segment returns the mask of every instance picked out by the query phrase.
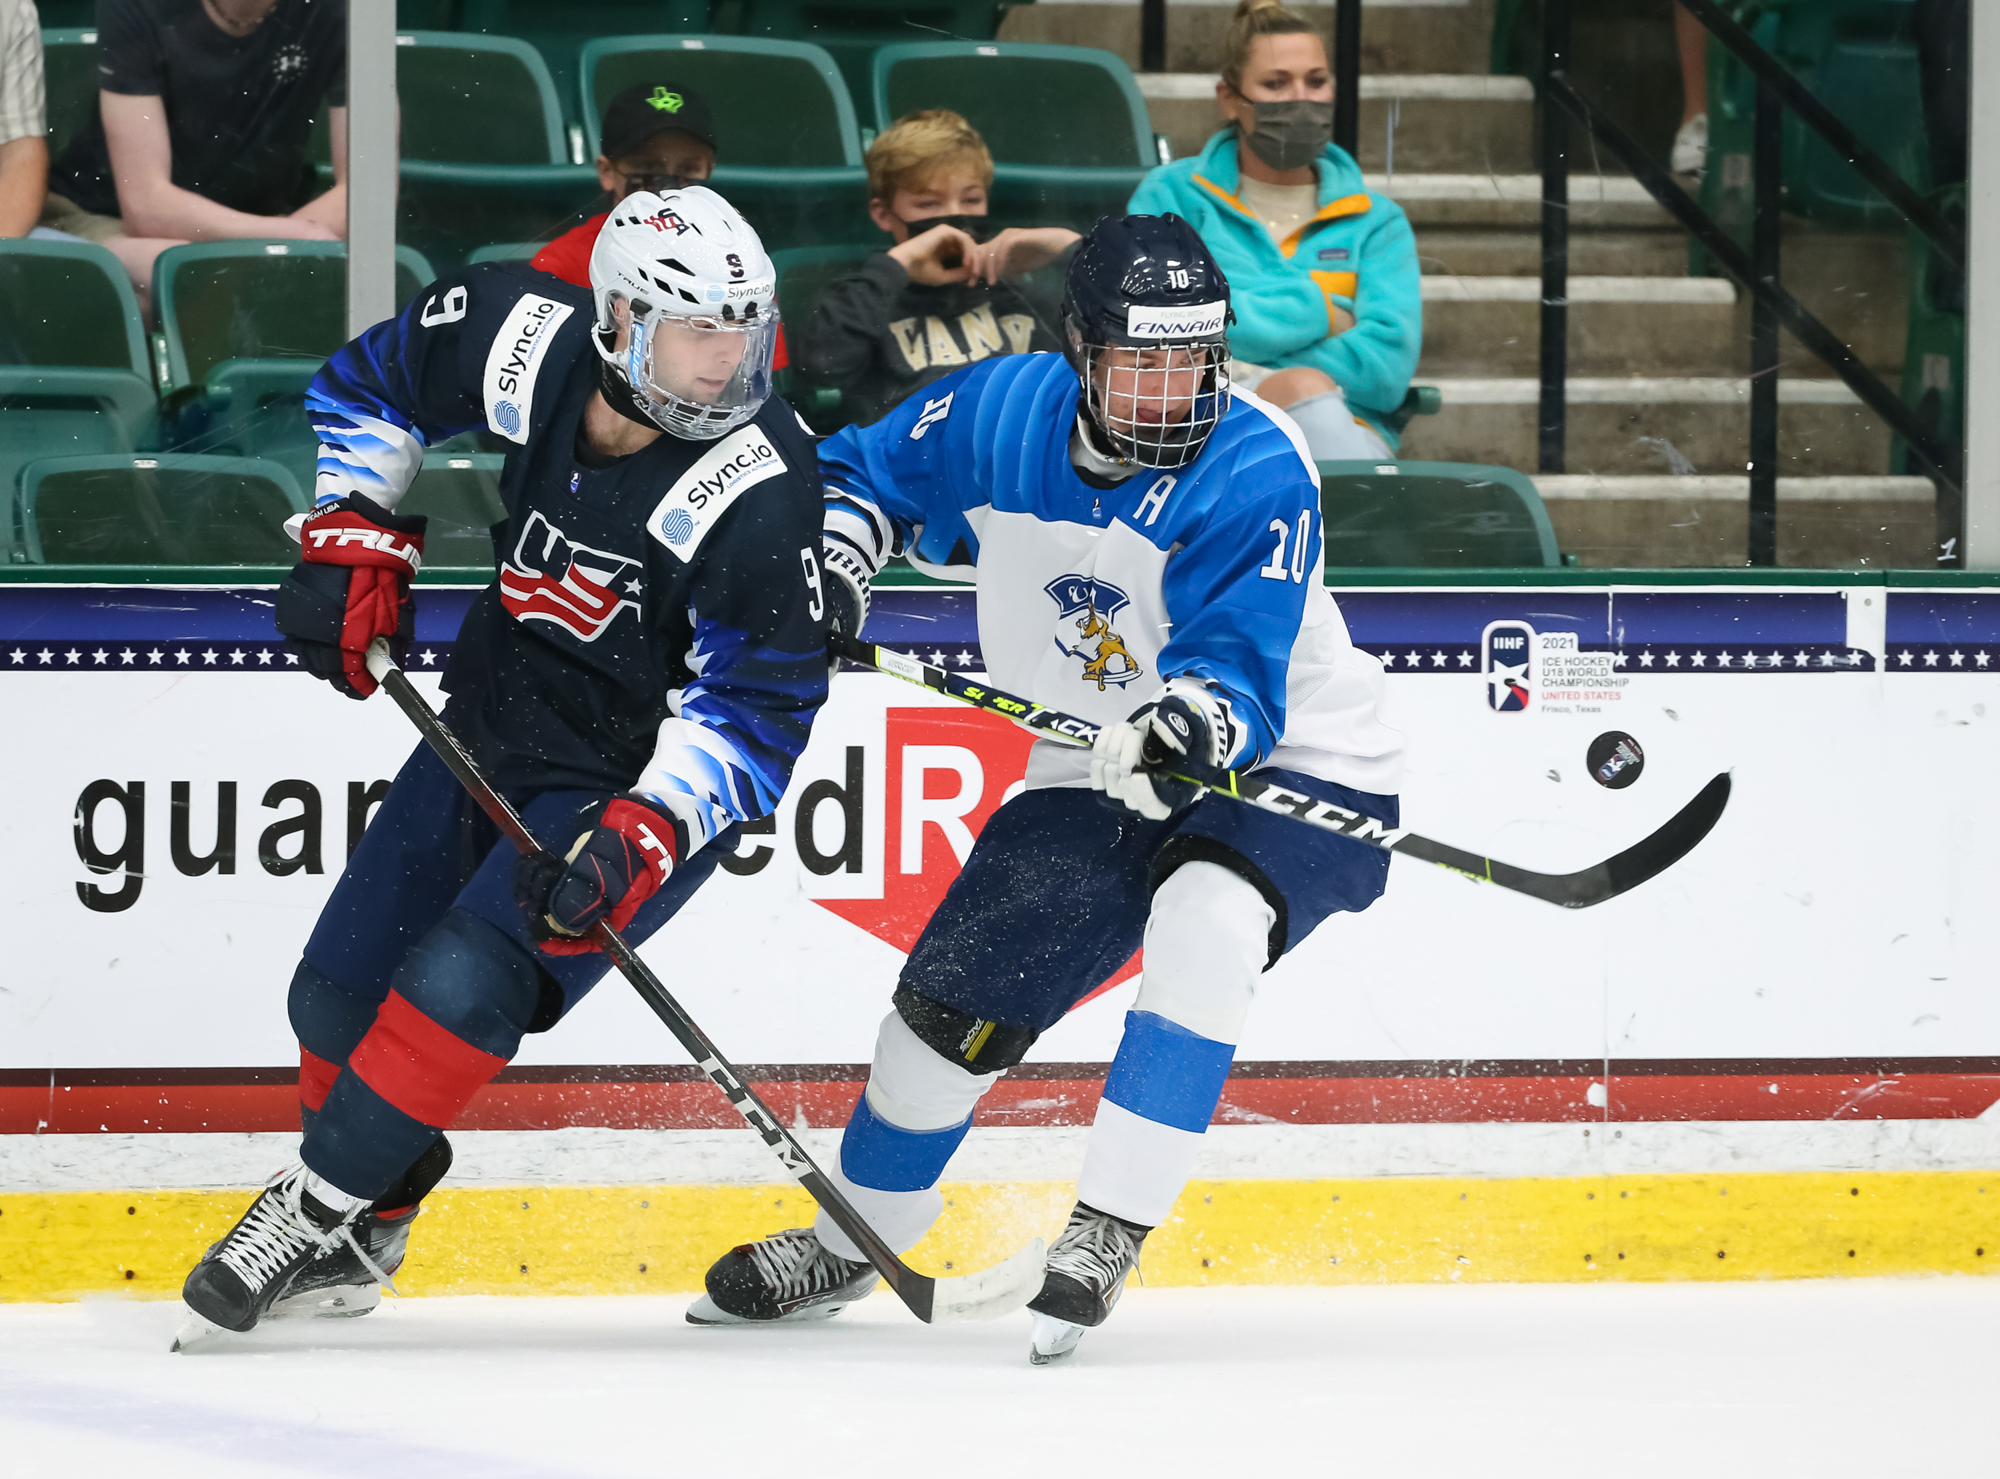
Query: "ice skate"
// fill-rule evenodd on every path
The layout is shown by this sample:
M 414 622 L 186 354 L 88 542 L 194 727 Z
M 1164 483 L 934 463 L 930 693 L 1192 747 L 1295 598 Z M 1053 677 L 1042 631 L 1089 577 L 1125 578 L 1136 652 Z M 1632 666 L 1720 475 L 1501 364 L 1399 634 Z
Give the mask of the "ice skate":
M 823 1247 L 811 1227 L 783 1231 L 760 1241 L 737 1246 L 718 1260 L 705 1277 L 706 1293 L 687 1309 L 686 1320 L 697 1325 L 759 1324 L 824 1320 L 872 1292 L 881 1277 L 870 1264 L 844 1259 Z
M 232 1231 L 207 1251 L 184 1283 L 183 1297 L 190 1311 L 211 1326 L 240 1333 L 253 1329 L 277 1299 L 287 1294 L 297 1275 L 319 1256 L 343 1247 L 382 1284 L 388 1277 L 355 1237 L 353 1222 L 368 1211 L 365 1204 L 345 1215 L 331 1209 L 306 1189 L 310 1173 L 301 1165 L 275 1176 Z M 176 1349 L 209 1332 L 190 1328 L 176 1342 Z
M 352 1226 L 355 1248 L 342 1238 L 302 1268 L 267 1311 L 266 1318 L 349 1318 L 369 1313 L 380 1304 L 382 1286 L 374 1270 L 392 1279 L 404 1262 L 411 1226 L 423 1201 L 449 1171 L 453 1156 L 448 1139 L 441 1135 L 397 1182 L 355 1219 Z
M 1128 1223 L 1078 1202 L 1066 1228 L 1050 1250 L 1043 1290 L 1028 1306 L 1033 1316 L 1030 1358 L 1033 1365 L 1046 1365 L 1072 1355 L 1085 1329 L 1104 1323 L 1117 1303 L 1149 1229 Z

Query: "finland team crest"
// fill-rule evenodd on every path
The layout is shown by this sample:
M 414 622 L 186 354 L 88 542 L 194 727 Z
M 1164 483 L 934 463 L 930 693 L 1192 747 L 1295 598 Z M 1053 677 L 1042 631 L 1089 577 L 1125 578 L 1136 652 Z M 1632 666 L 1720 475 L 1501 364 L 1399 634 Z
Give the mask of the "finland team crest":
M 1087 682 L 1095 682 L 1101 692 L 1114 685 L 1121 688 L 1141 675 L 1143 670 L 1111 623 L 1117 612 L 1129 604 L 1129 597 L 1120 588 L 1092 577 L 1065 575 L 1045 586 L 1046 593 L 1058 603 L 1060 617 L 1074 620 L 1080 638 L 1074 645 L 1065 643 L 1059 633 L 1055 641 L 1060 651 L 1083 660 L 1082 678 Z

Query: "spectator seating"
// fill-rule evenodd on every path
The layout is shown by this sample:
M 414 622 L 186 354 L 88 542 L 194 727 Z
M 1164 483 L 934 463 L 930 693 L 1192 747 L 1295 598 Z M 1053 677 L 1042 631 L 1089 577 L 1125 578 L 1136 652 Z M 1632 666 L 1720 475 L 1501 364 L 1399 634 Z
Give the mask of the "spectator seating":
M 950 107 L 980 131 L 997 165 L 1065 169 L 1097 167 L 1150 168 L 1157 163 L 1147 107 L 1128 68 L 1116 54 L 1093 48 L 1002 43 L 927 42 L 884 46 L 874 56 L 870 95 L 876 128 L 885 130 L 898 118 L 920 109 Z
M 637 35 L 593 40 L 583 47 L 579 63 L 579 100 L 587 155 L 593 159 L 600 150 L 599 120 L 610 99 L 633 84 L 677 80 L 700 92 L 713 111 L 723 165 L 731 169 L 860 166 L 862 154 L 853 103 L 833 61 L 820 47 L 797 42 L 726 36 Z
M 865 96 L 873 51 L 882 46 L 907 40 L 915 34 L 989 40 L 995 35 L 1002 7 L 993 0 L 851 0 L 741 0 L 741 20 L 736 29 L 749 36 L 785 38 L 816 43 L 833 56 L 854 95 Z
M 290 565 L 296 558 L 296 546 L 283 531 L 284 521 L 307 506 L 296 481 L 283 467 L 253 459 L 159 454 L 144 456 L 79 456 L 43 458 L 24 467 L 12 520 L 20 529 L 22 563 L 100 565 Z
M 883 248 L 888 239 L 878 235 L 877 241 L 867 245 L 843 244 L 797 247 L 771 252 L 777 279 L 780 317 L 786 327 L 787 345 L 797 346 L 821 294 L 831 280 L 857 268 L 867 256 Z M 816 430 L 827 435 L 852 419 L 839 414 L 842 395 L 836 388 L 817 385 L 795 367 L 778 372 L 778 389 Z
M 97 94 L 96 31 L 87 14 L 82 29 L 45 29 L 40 33 L 43 50 L 49 150 L 53 160 L 94 115 Z M 44 3 L 40 8 L 45 22 L 51 7 Z
M 491 530 L 507 518 L 498 490 L 503 454 L 457 452 L 448 448 L 428 448 L 424 463 L 398 508 L 399 513 L 428 516 L 424 561 L 427 569 L 458 568 L 491 568 L 495 562 Z
M 267 457 L 285 463 L 302 485 L 311 485 L 318 442 L 305 418 L 300 397 L 325 358 L 345 342 L 345 246 L 339 243 L 238 240 L 184 245 L 161 253 L 155 268 L 155 295 L 165 343 L 165 380 L 171 443 L 177 450 Z M 398 248 L 396 302 L 400 310 L 434 275 L 426 261 L 412 249 Z
M 1920 188 L 1928 187 L 1920 82 L 1909 0 L 1741 0 L 1733 9 L 1754 38 L 1896 170 Z M 1752 181 L 1749 169 L 1756 90 L 1754 76 L 1720 45 L 1708 47 L 1709 107 L 1709 164 L 1702 187 L 1703 207 L 1748 242 Z M 1900 222 L 1900 213 L 1789 108 L 1784 115 L 1782 154 L 1785 209 L 1834 226 L 1880 226 Z
M 1558 568 L 1562 562 L 1545 507 L 1529 479 L 1512 469 L 1469 464 L 1410 462 L 1331 461 L 1318 463 L 1328 568 Z
M 467 259 L 468 265 L 494 261 L 530 260 L 540 251 L 544 243 L 531 241 L 491 243 L 472 252 Z
M 21 467 L 35 458 L 64 453 L 128 452 L 149 444 L 155 433 L 153 378 L 138 306 L 125 271 L 105 248 L 84 243 L 0 240 L 0 498 L 11 499 Z M 12 541 L 4 522 L 0 520 L 0 541 Z
M 467 164 L 569 164 L 559 100 L 546 63 L 533 45 L 512 37 L 421 31 L 397 35 L 397 84 L 401 113 L 401 144 L 403 160 Z
M 566 102 L 576 97 L 577 62 L 582 48 L 595 38 L 655 33 L 697 34 L 707 29 L 709 0 L 464 0 L 456 27 L 463 32 L 519 38 L 535 46 L 547 64 L 560 98 Z

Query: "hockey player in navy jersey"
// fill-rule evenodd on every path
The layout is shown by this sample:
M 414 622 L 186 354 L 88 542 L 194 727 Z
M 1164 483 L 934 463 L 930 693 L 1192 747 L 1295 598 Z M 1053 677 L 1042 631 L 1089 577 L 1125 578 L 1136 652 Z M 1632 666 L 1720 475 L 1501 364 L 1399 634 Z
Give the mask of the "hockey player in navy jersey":
M 303 665 L 354 699 L 374 692 L 363 654 L 378 636 L 407 649 L 425 520 L 395 512 L 431 443 L 481 426 L 512 442 L 499 483 L 507 520 L 495 530 L 497 581 L 473 602 L 444 675 L 448 721 L 555 856 L 518 860 L 425 744 L 403 766 L 319 918 L 290 987 L 290 1017 L 301 1046 L 302 1164 L 280 1175 L 187 1278 L 184 1299 L 214 1326 L 246 1331 L 268 1312 L 363 1313 L 402 1259 L 412 1216 L 451 1162 L 444 1131 L 531 1032 L 548 1031 L 606 972 L 603 956 L 579 938 L 606 917 L 634 945 L 656 932 L 708 877 L 741 823 L 774 810 L 827 689 L 821 492 L 812 445 L 790 407 L 769 393 L 777 314 L 773 269 L 753 230 L 716 194 L 692 188 L 624 199 L 597 239 L 587 291 L 514 264 L 477 266 L 442 280 L 336 354 L 310 387 L 306 406 L 322 440 L 314 508 L 302 518 L 302 559 L 278 593 L 277 624 Z
M 1259 976 L 1332 914 L 1367 908 L 1386 884 L 1387 854 L 1215 797 L 1161 773 L 1259 769 L 1287 786 L 1396 825 L 1401 738 L 1378 719 L 1382 668 L 1354 647 L 1323 582 L 1317 477 L 1296 427 L 1227 382 L 1229 287 L 1191 226 L 1173 215 L 1101 221 L 1074 257 L 1064 307 L 1067 353 L 994 358 L 937 381 L 874 426 L 841 432 L 820 447 L 834 625 L 855 634 L 868 611 L 869 580 L 897 552 L 921 568 L 975 579 L 984 663 L 995 686 L 1103 726 L 1090 754 L 1043 740 L 1031 751 L 1024 792 L 996 811 L 909 957 L 880 1030 L 869 1081 L 845 1131 L 834 1179 L 895 1250 L 912 1247 L 942 1211 L 937 1183 L 986 1092 L 1053 1024 L 1144 944 L 1145 970 L 1100 1102 L 1068 1227 L 1052 1247 L 1035 1311 L 1031 1359 L 1060 1359 L 1112 1311 L 1149 1231 L 1168 1217 L 1221 1094 Z M 823 1318 L 870 1291 L 878 1275 L 824 1215 L 818 1223 L 733 1249 L 715 1264 L 689 1318 L 699 1324 Z

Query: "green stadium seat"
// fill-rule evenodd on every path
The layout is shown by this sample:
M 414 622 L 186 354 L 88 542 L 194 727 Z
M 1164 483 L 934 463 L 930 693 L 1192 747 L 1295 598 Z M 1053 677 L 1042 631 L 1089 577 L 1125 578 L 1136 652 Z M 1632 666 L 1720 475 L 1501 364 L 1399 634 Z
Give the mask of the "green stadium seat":
M 471 253 L 467 259 L 468 265 L 499 261 L 516 261 L 532 259 L 546 243 L 535 241 L 493 243 L 479 248 Z
M 124 268 L 108 250 L 95 244 L 19 239 L 0 240 L 0 365 L 71 366 L 126 370 L 151 380 L 152 370 L 139 306 Z
M 431 448 L 397 511 L 428 516 L 424 561 L 426 569 L 493 568 L 495 562 L 491 530 L 507 518 L 498 489 L 504 455 L 453 451 L 448 448 Z
M 1928 186 L 1920 81 L 1911 22 L 1912 0 L 1741 0 L 1731 9 L 1753 37 L 1904 178 L 1921 189 Z M 1754 76 L 1719 44 L 1708 47 L 1709 155 L 1701 192 L 1704 207 L 1742 241 L 1749 241 L 1752 187 L 1751 152 L 1756 87 Z M 1791 110 L 1785 109 L 1782 148 L 1784 209 L 1835 226 L 1884 226 L 1900 220 L 1900 212 Z
M 177 452 L 263 458 L 284 463 L 303 486 L 311 485 L 318 442 L 305 418 L 301 396 L 324 359 L 346 342 L 346 250 L 342 243 L 250 241 L 197 243 L 169 249 L 156 260 L 154 290 L 166 348 L 168 441 Z M 397 248 L 396 303 L 399 311 L 435 276 L 426 260 L 408 247 Z
M 157 433 L 157 404 L 150 378 L 122 368 L 0 366 L 0 503 L 10 506 L 23 466 L 48 456 L 128 453 L 153 444 Z M 5 528 L 0 526 L 0 542 L 14 543 Z
M 1045 168 L 1149 167 L 1157 163 L 1147 107 L 1128 68 L 1115 53 L 1091 48 L 1007 43 L 925 42 L 884 46 L 874 54 L 870 96 L 877 129 L 886 129 L 898 118 L 922 109 L 949 108 L 965 117 L 981 134 L 997 164 Z
M 569 163 L 559 101 L 546 63 L 534 46 L 513 38 L 440 31 L 420 31 L 397 34 L 397 84 L 401 115 L 402 160 L 462 164 L 549 165 Z
M 877 241 L 862 245 L 840 244 L 783 249 L 770 253 L 777 276 L 780 314 L 792 356 L 822 292 L 830 281 L 858 267 L 866 258 L 887 245 L 888 237 L 878 235 Z M 851 419 L 840 414 L 841 391 L 815 383 L 794 365 L 779 373 L 778 390 L 818 433 L 830 434 Z
M 1139 167 L 1107 167 L 1075 168 L 997 165 L 988 210 L 998 226 L 1062 226 L 1086 234 L 1100 218 L 1125 214 L 1128 202 L 1149 170 Z
M 45 34 L 48 28 L 95 28 L 96 0 L 36 0 L 36 9 Z
M 598 38 L 663 33 L 696 34 L 708 29 L 709 0 L 465 0 L 455 30 L 471 33 L 518 38 L 533 45 L 545 60 L 560 98 L 566 105 L 576 98 L 577 63 L 583 46 Z
M 26 563 L 88 565 L 290 565 L 296 558 L 296 546 L 283 531 L 284 521 L 307 506 L 297 483 L 283 467 L 248 459 L 163 455 L 42 458 L 23 468 L 18 506 Z
M 1529 479 L 1512 469 L 1468 464 L 1417 462 L 1328 461 L 1318 463 L 1328 568 L 1558 568 L 1562 563 L 1546 509 Z
M 404 161 L 400 170 L 398 238 L 435 263 L 447 268 L 464 262 L 473 251 L 495 242 L 545 241 L 604 208 L 604 195 L 591 165 L 497 165 Z
M 95 115 L 97 99 L 96 32 L 90 6 L 75 7 L 85 12 L 81 28 L 45 29 L 41 32 L 49 151 L 53 160 Z M 50 5 L 40 6 L 44 21 L 50 20 Z
M 741 0 L 741 23 L 733 28 L 746 35 L 811 42 L 823 48 L 834 58 L 855 97 L 867 96 L 873 54 L 879 47 L 905 42 L 916 36 L 945 36 L 968 40 L 990 40 L 995 34 L 1003 6 L 994 0 L 826 0 Z
M 719 168 L 831 168 L 860 166 L 861 149 L 852 99 L 831 58 L 819 47 L 802 43 L 729 36 L 661 35 L 611 37 L 586 44 L 579 60 L 579 98 L 587 155 L 594 159 L 600 148 L 599 120 L 609 99 L 634 84 L 683 84 L 698 91 L 712 108 L 718 139 Z

